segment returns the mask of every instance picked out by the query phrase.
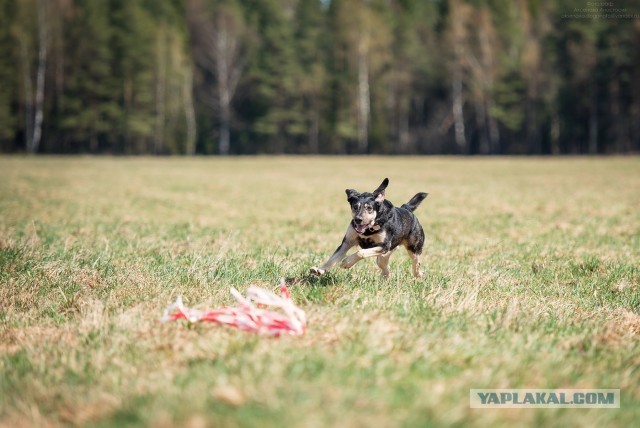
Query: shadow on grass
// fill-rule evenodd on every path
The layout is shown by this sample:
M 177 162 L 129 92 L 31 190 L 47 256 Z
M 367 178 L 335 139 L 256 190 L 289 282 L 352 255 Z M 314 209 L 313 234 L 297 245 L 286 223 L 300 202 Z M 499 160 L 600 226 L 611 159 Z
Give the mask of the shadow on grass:
M 304 273 L 297 276 L 284 278 L 286 286 L 309 286 L 313 287 L 317 286 L 321 286 L 325 287 L 329 285 L 335 285 L 338 283 L 337 279 L 333 274 L 327 273 L 321 276 L 314 275 L 309 273 Z
M 319 277 L 315 275 L 307 273 L 302 273 L 296 276 L 284 278 L 285 284 L 292 290 L 294 294 L 302 298 L 308 302 L 323 304 L 327 302 L 327 292 L 334 286 L 338 285 L 339 281 L 336 276 L 328 273 Z

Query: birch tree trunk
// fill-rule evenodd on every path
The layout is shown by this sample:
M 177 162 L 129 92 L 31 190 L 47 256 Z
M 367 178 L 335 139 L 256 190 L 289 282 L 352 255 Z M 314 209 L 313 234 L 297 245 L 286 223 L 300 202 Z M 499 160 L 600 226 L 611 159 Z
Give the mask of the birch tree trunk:
M 491 114 L 494 110 L 494 104 L 492 92 L 494 85 L 494 59 L 495 55 L 494 53 L 496 40 L 495 33 L 489 12 L 485 7 L 480 16 L 480 25 L 478 29 L 478 36 L 480 43 L 480 47 L 482 67 L 482 77 L 481 77 L 483 105 L 483 115 L 486 119 L 486 125 L 483 123 L 483 128 L 488 127 L 488 146 L 484 152 L 490 154 L 499 152 L 500 137 L 499 130 L 496 118 Z M 486 133 L 483 129 L 483 138 L 486 138 Z
M 469 6 L 459 1 L 451 1 L 451 13 L 449 25 L 448 38 L 453 46 L 453 54 L 450 60 L 450 65 L 452 92 L 452 111 L 454 130 L 454 137 L 456 145 L 462 153 L 467 153 L 467 147 L 465 127 L 463 89 L 463 74 L 469 58 L 465 51 L 467 35 L 466 25 L 469 15 Z
M 23 35 L 20 39 L 20 50 L 22 65 L 23 86 L 24 94 L 25 122 L 25 138 L 26 136 L 25 147 L 29 153 L 33 143 L 33 86 L 31 78 L 31 71 L 29 53 L 28 44 Z
M 241 39 L 244 28 L 238 17 L 228 10 L 222 8 L 217 12 L 216 27 L 213 36 L 214 61 L 215 63 L 220 120 L 219 141 L 219 155 L 226 155 L 230 154 L 230 138 L 231 104 L 240 78 L 243 70 L 245 61 L 241 53 Z
M 219 154 L 223 156 L 229 155 L 230 150 L 230 118 L 231 114 L 230 109 L 230 103 L 226 97 L 224 100 L 221 97 L 220 108 L 220 118 L 219 141 Z
M 165 100 L 166 94 L 166 64 L 167 58 L 166 37 L 164 29 L 162 28 L 158 31 L 157 38 L 157 53 L 158 67 L 156 81 L 156 128 L 154 138 L 154 154 L 157 155 L 162 149 L 164 145 L 165 114 L 166 106 Z
M 465 123 L 463 109 L 463 104 L 464 104 L 462 92 L 462 78 L 460 69 L 457 66 L 453 73 L 452 90 L 453 97 L 452 112 L 454 121 L 455 141 L 457 146 L 464 151 L 466 148 Z
M 43 107 L 45 83 L 45 78 L 47 54 L 48 35 L 46 11 L 46 0 L 40 0 L 38 3 L 38 42 L 39 46 L 38 51 L 38 62 L 35 101 L 35 116 L 33 126 L 33 137 L 31 143 L 27 148 L 29 153 L 36 153 L 39 148 L 42 134 L 43 112 Z
M 368 135 L 370 112 L 370 98 L 369 75 L 366 41 L 363 41 L 358 53 L 358 149 L 359 153 L 364 154 L 368 152 Z
M 192 93 L 193 85 L 193 72 L 191 68 L 187 66 L 184 71 L 183 88 L 182 94 L 183 96 L 183 106 L 187 128 L 186 154 L 191 156 L 195 155 L 196 147 L 196 127 L 195 112 Z

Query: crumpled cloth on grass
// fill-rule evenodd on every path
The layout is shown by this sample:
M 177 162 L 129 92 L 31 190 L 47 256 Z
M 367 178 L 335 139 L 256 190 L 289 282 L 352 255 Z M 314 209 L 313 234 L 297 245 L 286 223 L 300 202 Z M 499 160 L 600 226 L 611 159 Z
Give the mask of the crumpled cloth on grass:
M 201 310 L 185 307 L 180 295 L 175 302 L 165 309 L 161 321 L 166 322 L 184 319 L 191 323 L 206 321 L 226 325 L 246 331 L 251 331 L 266 335 L 277 336 L 282 334 L 301 335 L 306 331 L 306 313 L 293 303 L 290 293 L 283 280 L 281 280 L 279 296 L 272 292 L 256 286 L 249 286 L 245 298 L 232 286 L 229 290 L 239 303 L 237 307 L 224 307 L 219 309 Z M 269 310 L 262 307 L 271 307 L 280 309 L 281 311 Z

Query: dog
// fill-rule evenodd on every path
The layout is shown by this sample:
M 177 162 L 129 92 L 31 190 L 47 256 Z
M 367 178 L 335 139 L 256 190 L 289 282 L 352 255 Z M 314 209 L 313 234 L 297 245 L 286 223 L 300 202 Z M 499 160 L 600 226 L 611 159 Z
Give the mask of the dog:
M 360 193 L 353 189 L 346 189 L 347 199 L 351 207 L 352 220 L 340 245 L 329 259 L 320 267 L 311 267 L 310 273 L 317 276 L 321 276 L 343 259 L 351 248 L 358 244 L 360 249 L 342 261 L 341 267 L 346 269 L 351 267 L 364 258 L 377 257 L 377 264 L 382 271 L 383 279 L 389 276 L 388 262 L 392 253 L 400 244 L 405 247 L 412 261 L 414 277 L 418 278 L 422 277 L 419 258 L 423 249 L 425 238 L 423 229 L 413 212 L 427 196 L 427 193 L 418 193 L 408 202 L 399 207 L 395 207 L 390 201 L 385 198 L 385 190 L 390 182 L 386 177 L 379 187 L 371 193 Z

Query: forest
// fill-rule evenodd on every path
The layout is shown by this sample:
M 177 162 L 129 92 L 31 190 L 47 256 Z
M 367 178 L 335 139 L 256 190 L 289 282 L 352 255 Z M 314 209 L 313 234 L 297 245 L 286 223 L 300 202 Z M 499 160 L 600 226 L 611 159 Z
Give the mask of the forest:
M 0 0 L 0 153 L 151 155 L 332 154 L 599 154 L 640 153 L 640 4 L 635 0 L 595 1 L 573 0 L 38 0 Z

